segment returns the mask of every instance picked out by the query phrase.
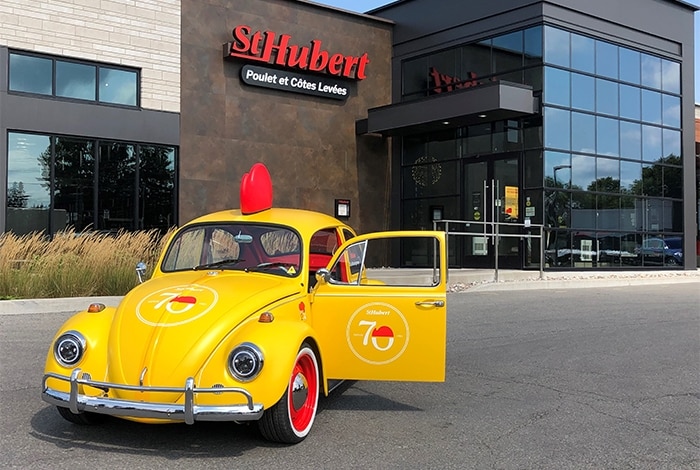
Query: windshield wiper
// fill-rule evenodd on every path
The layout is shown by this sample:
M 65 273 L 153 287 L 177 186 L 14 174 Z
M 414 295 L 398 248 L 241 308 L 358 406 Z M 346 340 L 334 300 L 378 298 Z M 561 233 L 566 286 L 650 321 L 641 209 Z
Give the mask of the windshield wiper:
M 193 268 L 193 270 L 201 270 L 214 268 L 219 267 L 230 264 L 233 265 L 246 260 L 242 259 L 237 259 L 231 258 L 229 259 L 225 259 L 215 262 L 199 265 Z
M 281 262 L 267 262 L 265 263 L 261 263 L 253 267 L 249 267 L 244 270 L 247 272 L 262 271 L 266 271 L 270 269 L 279 269 L 283 270 L 287 274 L 289 274 L 288 269 L 292 266 L 289 262 L 285 263 Z

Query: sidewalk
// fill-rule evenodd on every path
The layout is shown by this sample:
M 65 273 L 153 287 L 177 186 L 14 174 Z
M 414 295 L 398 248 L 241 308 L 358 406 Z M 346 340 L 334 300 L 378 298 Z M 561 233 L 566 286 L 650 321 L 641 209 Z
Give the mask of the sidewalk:
M 544 279 L 540 279 L 540 271 L 498 270 L 498 281 L 495 281 L 495 269 L 451 269 L 448 274 L 448 292 L 453 293 L 472 291 L 506 291 L 538 289 L 585 288 L 619 287 L 623 286 L 676 283 L 700 283 L 700 270 L 621 271 L 543 272 Z M 15 300 L 0 300 L 0 315 L 7 315 L 29 313 L 50 313 L 80 311 L 87 308 L 91 302 L 99 302 L 108 305 L 117 305 L 122 297 L 87 297 Z M 424 277 L 426 283 L 430 283 L 431 271 L 424 269 L 387 269 L 382 271 L 382 276 L 389 276 L 395 279 Z

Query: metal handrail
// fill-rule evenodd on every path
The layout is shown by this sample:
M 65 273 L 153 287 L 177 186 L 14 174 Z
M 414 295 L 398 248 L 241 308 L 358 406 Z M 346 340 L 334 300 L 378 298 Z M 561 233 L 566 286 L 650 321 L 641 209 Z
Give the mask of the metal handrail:
M 433 230 L 438 230 L 438 224 L 445 224 L 445 232 L 448 236 L 446 243 L 449 243 L 449 235 L 463 236 L 466 235 L 472 236 L 480 234 L 485 238 L 489 239 L 494 247 L 494 281 L 499 281 L 498 248 L 500 238 L 534 238 L 540 240 L 540 254 L 539 273 L 540 279 L 544 279 L 544 268 L 545 248 L 543 243 L 545 226 L 542 224 L 519 223 L 507 222 L 445 219 L 438 219 L 433 221 Z M 459 224 L 468 226 L 472 224 L 483 225 L 484 229 L 482 232 L 450 231 L 450 224 Z M 529 232 L 516 234 L 500 233 L 499 229 L 504 226 L 517 227 L 524 229 L 537 229 L 539 233 L 533 234 Z

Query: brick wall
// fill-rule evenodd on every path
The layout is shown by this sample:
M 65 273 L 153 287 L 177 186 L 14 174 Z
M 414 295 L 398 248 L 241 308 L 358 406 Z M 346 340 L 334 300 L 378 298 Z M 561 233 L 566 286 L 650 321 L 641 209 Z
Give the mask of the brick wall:
M 180 0 L 43 0 L 29 2 L 25 0 L 1 0 L 0 5 L 0 45 L 19 49 L 140 68 L 141 72 L 141 104 L 143 108 L 156 110 L 180 112 Z

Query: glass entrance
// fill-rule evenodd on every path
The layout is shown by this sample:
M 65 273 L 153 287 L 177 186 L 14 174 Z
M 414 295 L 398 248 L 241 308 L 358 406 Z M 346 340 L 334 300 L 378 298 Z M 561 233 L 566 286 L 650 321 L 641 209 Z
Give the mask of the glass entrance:
M 520 211 L 519 154 L 508 154 L 481 158 L 475 161 L 465 161 L 463 168 L 464 193 L 464 219 L 470 221 L 463 230 L 474 234 L 462 236 L 463 267 L 480 268 L 495 268 L 495 252 L 498 252 L 498 268 L 521 269 L 520 238 L 507 236 L 521 233 L 520 227 L 505 225 L 494 226 L 493 222 L 507 223 L 520 223 Z M 497 248 L 494 239 L 491 235 L 496 229 L 500 235 Z

